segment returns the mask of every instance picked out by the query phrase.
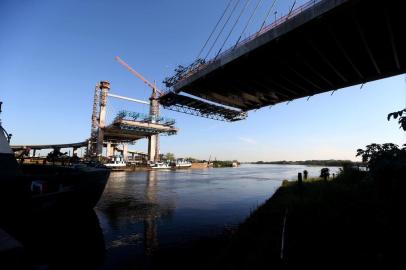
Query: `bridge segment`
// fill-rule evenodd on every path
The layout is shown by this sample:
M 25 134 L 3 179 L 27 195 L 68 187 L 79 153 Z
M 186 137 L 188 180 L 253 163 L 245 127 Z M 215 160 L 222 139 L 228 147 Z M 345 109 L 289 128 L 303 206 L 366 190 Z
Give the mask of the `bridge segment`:
M 319 0 L 310 2 L 296 9 L 287 16 L 283 17 L 247 39 L 208 62 L 188 71 L 183 78 L 174 85 L 172 93 L 182 92 L 217 103 L 246 111 L 342 88 L 405 73 L 406 69 L 406 46 L 403 36 L 406 19 L 404 15 L 403 2 L 394 0 L 380 1 L 352 0 Z

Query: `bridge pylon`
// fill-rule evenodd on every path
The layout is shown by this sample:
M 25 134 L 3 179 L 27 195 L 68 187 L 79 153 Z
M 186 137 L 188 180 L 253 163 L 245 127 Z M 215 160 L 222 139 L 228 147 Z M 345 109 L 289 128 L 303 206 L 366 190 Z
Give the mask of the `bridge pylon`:
M 159 159 L 160 148 L 159 145 L 159 134 L 153 134 L 155 135 L 150 135 L 148 138 L 148 160 L 150 161 L 157 162 Z M 152 94 L 150 98 L 150 113 L 151 121 L 152 123 L 156 123 L 160 113 L 159 103 L 156 90 L 154 87 L 153 90 Z
M 102 155 L 104 138 L 104 129 L 106 126 L 106 113 L 107 101 L 108 93 L 110 89 L 110 83 L 107 81 L 100 81 L 100 83 L 96 85 L 95 89 L 94 98 L 92 117 L 92 124 L 91 137 L 89 141 L 88 151 L 88 155 L 92 157 L 100 156 Z

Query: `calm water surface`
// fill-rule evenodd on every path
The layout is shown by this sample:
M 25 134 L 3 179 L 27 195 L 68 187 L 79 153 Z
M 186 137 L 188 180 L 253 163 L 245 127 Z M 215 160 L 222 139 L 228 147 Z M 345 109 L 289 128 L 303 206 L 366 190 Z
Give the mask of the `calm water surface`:
M 293 179 L 297 177 L 297 173 L 305 170 L 309 171 L 309 176 L 318 176 L 322 167 L 293 165 L 243 165 L 238 168 L 224 168 L 218 169 L 163 171 L 137 172 L 116 172 L 112 173 L 103 195 L 95 210 L 103 233 L 106 253 L 102 269 L 124 269 L 145 266 L 144 263 L 153 250 L 160 248 L 187 246 L 188 242 L 202 237 L 220 233 L 226 228 L 232 227 L 243 221 L 255 208 L 269 198 L 280 185 L 283 179 Z M 331 168 L 331 172 L 336 172 L 339 168 Z

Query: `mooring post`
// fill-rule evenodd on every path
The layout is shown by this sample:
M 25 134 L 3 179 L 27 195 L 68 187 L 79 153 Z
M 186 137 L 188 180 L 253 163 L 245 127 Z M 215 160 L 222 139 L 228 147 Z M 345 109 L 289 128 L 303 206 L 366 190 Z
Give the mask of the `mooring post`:
M 302 175 L 303 174 L 299 172 L 298 175 L 298 183 L 299 187 L 301 187 L 303 183 Z

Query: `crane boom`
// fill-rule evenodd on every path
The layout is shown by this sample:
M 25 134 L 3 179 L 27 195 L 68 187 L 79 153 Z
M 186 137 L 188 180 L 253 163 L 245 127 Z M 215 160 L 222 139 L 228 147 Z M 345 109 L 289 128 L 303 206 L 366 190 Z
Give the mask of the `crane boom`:
M 139 73 L 130 66 L 119 57 L 117 56 L 114 58 L 122 65 L 130 71 L 130 72 L 141 80 L 151 88 L 154 90 L 156 90 L 160 95 L 164 94 L 156 87 L 156 85 L 151 83 Z

